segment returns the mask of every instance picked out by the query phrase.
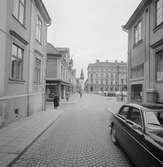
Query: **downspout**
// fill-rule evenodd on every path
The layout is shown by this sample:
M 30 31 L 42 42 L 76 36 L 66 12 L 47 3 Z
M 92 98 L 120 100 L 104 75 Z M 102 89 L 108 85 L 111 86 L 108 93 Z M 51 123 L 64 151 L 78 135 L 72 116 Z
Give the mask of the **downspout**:
M 30 35 L 29 42 L 29 49 L 28 64 L 28 72 L 27 87 L 27 117 L 30 116 L 30 106 L 29 108 L 30 102 L 29 103 L 30 99 L 29 98 L 30 94 L 30 90 L 29 92 L 30 86 L 30 79 L 29 81 L 30 77 L 30 60 L 31 54 L 30 56 L 31 52 L 31 35 L 32 27 L 31 29 L 32 22 L 31 24 L 32 10 L 32 6 L 33 0 L 29 1 L 31 2 L 30 7 L 30 11 L 31 9 L 30 14 L 30 24 L 29 28 L 30 26 L 29 35 Z
M 150 67 L 150 61 L 151 63 L 150 59 L 151 55 L 150 57 L 150 32 L 151 30 L 150 25 L 151 27 L 150 22 L 150 9 L 148 7 L 149 17 L 149 90 L 151 86 L 151 85 L 150 81 L 151 83 L 150 75 L 151 72 Z
M 42 103 L 44 103 L 42 107 L 45 112 L 46 108 L 46 82 L 47 68 L 47 35 L 48 27 L 52 24 L 50 23 L 48 24 L 46 24 L 46 50 L 45 59 L 43 60 L 45 60 L 44 64 L 45 62 L 45 66 L 44 70 L 45 68 L 44 75 L 44 102 Z

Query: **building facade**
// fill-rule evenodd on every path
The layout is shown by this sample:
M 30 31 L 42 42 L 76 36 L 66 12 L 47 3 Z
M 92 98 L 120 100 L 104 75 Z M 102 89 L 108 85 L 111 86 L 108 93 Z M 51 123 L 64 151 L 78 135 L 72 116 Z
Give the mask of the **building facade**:
M 64 99 L 66 95 L 66 92 L 72 93 L 75 91 L 76 83 L 76 70 L 73 69 L 73 61 L 74 60 L 70 59 L 70 53 L 68 48 L 55 48 L 52 44 L 48 43 L 47 60 L 47 65 L 46 84 L 46 94 L 47 100 L 52 100 L 54 95 L 55 94 L 59 95 L 60 99 Z
M 110 92 L 121 91 L 121 90 L 125 91 L 127 88 L 127 64 L 123 62 L 119 62 L 115 61 L 116 62 L 112 62 L 104 61 L 106 62 L 101 62 L 98 60 L 97 59 L 96 63 L 89 64 L 88 67 L 88 78 L 86 87 L 88 92 L 93 92 L 106 91 Z
M 1 19 L 0 24 L 0 48 L 1 52 L 0 59 L 1 57 L 0 68 L 0 124 L 7 123 L 14 121 L 18 119 L 29 115 L 34 112 L 44 109 L 43 102 L 44 97 L 45 75 L 44 73 L 45 67 L 46 54 L 47 26 L 52 22 L 42 1 L 36 0 L 28 0 L 30 1 L 22 0 L 0 0 L 0 15 Z M 36 55 L 39 54 L 38 59 L 38 65 L 36 62 Z M 39 70 L 36 77 L 36 70 L 37 66 Z M 39 24 L 37 18 L 39 17 L 40 21 Z M 38 39 L 38 32 L 40 41 Z
M 128 89 L 129 101 L 136 101 L 146 103 L 150 102 L 155 103 L 163 103 L 163 25 L 163 0 L 142 0 L 137 8 L 124 27 L 123 26 L 124 30 L 128 32 L 128 77 L 129 75 Z

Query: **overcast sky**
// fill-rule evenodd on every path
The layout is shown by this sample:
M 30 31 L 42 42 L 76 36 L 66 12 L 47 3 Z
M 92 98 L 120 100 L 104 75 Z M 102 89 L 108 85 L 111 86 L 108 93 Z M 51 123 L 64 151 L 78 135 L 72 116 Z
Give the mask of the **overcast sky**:
M 43 0 L 46 7 L 52 20 L 52 25 L 48 29 L 48 42 L 52 43 L 56 47 L 66 47 L 70 48 L 70 53 L 74 60 L 74 66 L 77 70 L 77 76 L 78 78 L 82 67 L 84 71 L 86 77 L 88 63 L 94 63 L 98 58 L 102 61 L 108 60 L 113 61 L 117 60 L 120 61 L 127 61 L 127 33 L 123 32 L 121 26 L 125 24 L 140 2 L 142 0 L 121 0 L 117 1 L 113 0 Z

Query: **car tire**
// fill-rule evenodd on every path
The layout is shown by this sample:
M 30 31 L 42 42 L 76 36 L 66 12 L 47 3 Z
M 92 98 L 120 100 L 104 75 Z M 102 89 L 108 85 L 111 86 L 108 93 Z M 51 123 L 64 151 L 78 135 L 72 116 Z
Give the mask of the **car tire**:
M 111 127 L 111 139 L 114 144 L 117 145 L 118 143 L 116 136 L 116 132 L 115 127 L 113 124 Z

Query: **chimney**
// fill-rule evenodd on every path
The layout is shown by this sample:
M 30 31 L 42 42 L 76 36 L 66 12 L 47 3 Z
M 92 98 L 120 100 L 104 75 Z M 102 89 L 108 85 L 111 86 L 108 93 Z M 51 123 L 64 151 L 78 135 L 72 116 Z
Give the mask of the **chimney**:
M 96 63 L 99 63 L 100 62 L 98 58 L 96 61 Z

